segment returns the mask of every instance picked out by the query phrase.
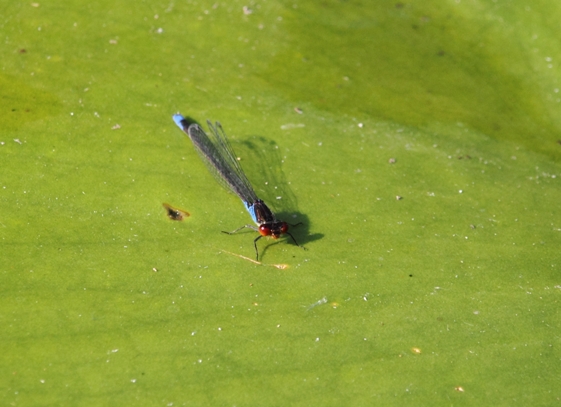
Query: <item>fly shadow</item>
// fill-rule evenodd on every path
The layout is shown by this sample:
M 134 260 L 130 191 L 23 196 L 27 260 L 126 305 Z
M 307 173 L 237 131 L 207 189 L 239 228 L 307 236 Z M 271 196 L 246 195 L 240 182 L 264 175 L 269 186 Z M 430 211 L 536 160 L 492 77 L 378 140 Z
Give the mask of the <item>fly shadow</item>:
M 257 195 L 271 208 L 277 219 L 289 223 L 289 231 L 299 245 L 303 246 L 307 243 L 323 238 L 323 234 L 319 233 L 309 234 L 311 224 L 309 216 L 298 211 L 298 200 L 291 187 L 283 168 L 284 160 L 281 149 L 274 141 L 258 135 L 254 135 L 245 140 L 239 142 L 237 138 L 229 138 L 235 143 L 234 149 L 240 156 L 240 163 L 252 184 Z M 288 238 L 272 244 L 276 244 L 285 240 L 293 244 L 292 239 Z
M 197 121 L 191 117 L 189 116 L 183 116 L 183 118 L 186 122 L 187 123 L 187 127 L 193 124 L 197 124 L 198 126 L 202 128 L 201 124 Z

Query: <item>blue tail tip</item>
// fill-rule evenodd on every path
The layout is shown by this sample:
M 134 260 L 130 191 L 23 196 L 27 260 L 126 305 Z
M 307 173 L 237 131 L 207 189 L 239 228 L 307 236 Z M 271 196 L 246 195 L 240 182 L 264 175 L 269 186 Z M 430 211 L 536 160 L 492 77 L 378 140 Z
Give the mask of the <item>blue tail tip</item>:
M 173 115 L 173 119 L 177 126 L 178 126 L 181 128 L 183 128 L 182 121 L 185 120 L 183 116 L 181 114 L 177 113 Z

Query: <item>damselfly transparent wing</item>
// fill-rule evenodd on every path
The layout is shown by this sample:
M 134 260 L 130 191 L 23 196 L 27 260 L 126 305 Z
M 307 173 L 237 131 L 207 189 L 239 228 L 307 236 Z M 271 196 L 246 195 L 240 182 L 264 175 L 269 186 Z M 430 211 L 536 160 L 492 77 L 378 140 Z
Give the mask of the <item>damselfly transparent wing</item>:
M 210 121 L 207 121 L 212 134 L 212 139 L 204 132 L 198 124 L 192 124 L 187 128 L 187 133 L 195 146 L 197 151 L 211 172 L 220 184 L 235 193 L 245 202 L 250 204 L 258 200 L 257 196 L 242 169 L 231 146 L 230 145 L 220 123 L 213 126 Z

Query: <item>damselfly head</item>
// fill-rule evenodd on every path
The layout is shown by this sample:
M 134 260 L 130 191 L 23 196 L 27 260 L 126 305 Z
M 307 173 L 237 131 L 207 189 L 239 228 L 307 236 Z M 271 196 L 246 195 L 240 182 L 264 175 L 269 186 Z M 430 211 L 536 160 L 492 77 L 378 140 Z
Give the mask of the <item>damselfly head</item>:
M 280 234 L 284 234 L 287 233 L 288 229 L 288 224 L 285 222 L 281 222 L 280 225 Z
M 281 235 L 287 233 L 288 229 L 288 223 L 281 221 L 277 221 L 273 223 L 266 223 L 259 226 L 259 233 L 263 236 L 270 236 L 274 238 L 274 239 L 278 239 Z
M 272 235 L 272 231 L 271 226 L 270 224 L 263 224 L 259 226 L 259 233 L 263 236 L 268 236 Z

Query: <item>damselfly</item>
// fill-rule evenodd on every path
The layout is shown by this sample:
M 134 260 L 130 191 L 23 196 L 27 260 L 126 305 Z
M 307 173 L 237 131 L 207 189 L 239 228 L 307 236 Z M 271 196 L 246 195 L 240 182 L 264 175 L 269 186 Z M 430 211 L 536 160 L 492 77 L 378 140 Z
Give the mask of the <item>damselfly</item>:
M 256 225 L 245 225 L 231 232 L 222 233 L 233 234 L 245 228 L 250 228 L 260 233 L 254 240 L 254 245 L 257 261 L 259 257 L 257 242 L 262 236 L 270 236 L 277 240 L 283 234 L 289 235 L 296 245 L 301 247 L 296 241 L 292 234 L 288 232 L 289 226 L 296 226 L 300 224 L 291 225 L 283 221 L 277 220 L 273 213 L 262 200 L 258 198 L 241 167 L 220 123 L 216 121 L 214 125 L 207 119 L 207 124 L 212 134 L 212 138 L 207 135 L 197 123 L 188 122 L 181 114 L 175 114 L 173 118 L 178 127 L 188 135 L 202 159 L 218 182 L 237 195 L 242 201 Z

